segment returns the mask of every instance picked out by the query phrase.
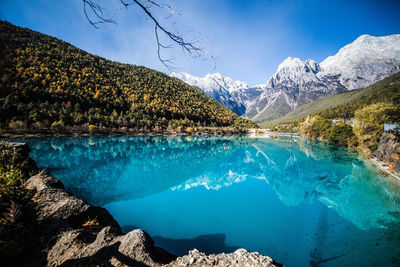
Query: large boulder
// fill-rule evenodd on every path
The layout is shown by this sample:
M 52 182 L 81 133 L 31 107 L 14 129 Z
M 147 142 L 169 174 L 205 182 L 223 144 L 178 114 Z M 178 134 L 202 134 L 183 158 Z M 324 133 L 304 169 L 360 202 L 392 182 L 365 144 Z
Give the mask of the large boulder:
M 79 198 L 65 191 L 62 182 L 43 171 L 28 179 L 25 184 L 26 188 L 34 192 L 33 200 L 37 227 L 38 244 L 45 253 L 45 257 L 40 264 L 51 266 L 155 266 L 170 262 L 176 257 L 155 246 L 153 241 L 148 234 L 139 229 L 123 234 L 118 224 L 104 208 L 93 206 Z

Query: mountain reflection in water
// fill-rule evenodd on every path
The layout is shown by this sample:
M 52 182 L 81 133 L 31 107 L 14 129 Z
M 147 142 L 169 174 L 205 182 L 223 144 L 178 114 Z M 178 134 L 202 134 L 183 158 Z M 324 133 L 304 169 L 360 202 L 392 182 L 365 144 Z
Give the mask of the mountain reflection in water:
M 212 238 L 196 238 L 223 236 L 226 248 L 244 247 L 257 250 L 275 258 L 290 266 L 342 264 L 353 262 L 363 264 L 362 259 L 354 259 L 355 255 L 364 255 L 373 246 L 377 256 L 376 263 L 385 263 L 383 256 L 394 263 L 399 259 L 398 250 L 400 215 L 400 188 L 399 183 L 378 173 L 371 164 L 349 149 L 314 141 L 298 139 L 258 139 L 242 137 L 161 136 L 111 137 L 50 137 L 18 139 L 28 143 L 32 150 L 31 155 L 40 167 L 46 168 L 64 183 L 66 188 L 92 204 L 106 207 L 122 226 L 134 225 L 145 229 L 162 244 L 179 253 L 197 243 L 213 252 Z M 301 249 L 288 243 L 276 244 L 288 236 L 287 242 L 292 242 L 295 234 L 305 243 Z M 248 224 L 255 238 L 245 237 L 238 233 L 244 223 Z M 154 221 L 153 214 L 159 214 L 161 222 Z M 263 224 L 267 228 L 261 233 L 257 233 Z M 236 217 L 235 213 L 240 214 L 248 218 Z M 333 234 L 340 231 L 345 231 L 340 235 Z M 356 241 L 352 235 L 360 235 Z M 281 218 L 290 218 L 281 223 Z M 328 250 L 328 242 L 333 242 Z M 186 224 L 179 225 L 183 219 Z M 384 239 L 394 243 L 385 243 Z

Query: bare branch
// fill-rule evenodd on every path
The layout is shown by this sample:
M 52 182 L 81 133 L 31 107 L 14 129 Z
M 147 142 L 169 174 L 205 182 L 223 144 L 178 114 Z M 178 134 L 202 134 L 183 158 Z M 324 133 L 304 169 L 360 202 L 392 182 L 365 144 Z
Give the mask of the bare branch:
M 172 48 L 172 46 L 163 44 L 160 39 L 159 35 L 159 31 L 165 34 L 168 39 L 182 48 L 182 50 L 194 58 L 198 58 L 204 55 L 209 55 L 206 51 L 198 46 L 197 45 L 201 42 L 194 36 L 189 42 L 185 37 L 192 31 L 188 31 L 182 34 L 176 31 L 170 31 L 165 26 L 161 25 L 159 21 L 150 10 L 153 6 L 165 10 L 170 14 L 164 19 L 168 19 L 175 15 L 181 15 L 177 12 L 168 4 L 160 4 L 156 1 L 152 0 L 133 0 L 129 1 L 123 0 L 119 0 L 125 9 L 132 5 L 136 5 L 153 21 L 155 28 L 155 33 L 157 45 L 157 55 L 161 63 L 169 69 L 175 69 L 172 62 L 174 58 L 166 59 L 162 57 L 161 53 L 162 49 Z M 93 2 L 95 0 L 83 0 L 84 13 L 90 24 L 97 28 L 97 24 L 106 23 L 116 23 L 110 18 L 106 18 L 103 12 L 104 8 Z M 86 9 L 90 9 L 93 13 L 94 19 L 89 16 Z
M 111 18 L 107 18 L 104 16 L 103 9 L 100 5 L 96 4 L 91 0 L 82 0 L 83 2 L 83 7 L 85 16 L 91 25 L 98 29 L 97 24 L 108 23 L 116 23 Z M 91 19 L 87 11 L 87 7 L 89 7 L 92 12 L 93 12 L 95 19 L 96 20 Z

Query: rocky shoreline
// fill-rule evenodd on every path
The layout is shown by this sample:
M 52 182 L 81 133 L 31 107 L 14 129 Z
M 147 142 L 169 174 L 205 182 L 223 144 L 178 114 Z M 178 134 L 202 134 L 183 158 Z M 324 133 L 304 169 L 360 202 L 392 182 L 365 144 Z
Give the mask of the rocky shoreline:
M 371 160 L 374 164 L 378 166 L 378 168 L 387 174 L 400 181 L 400 143 L 394 134 L 390 133 L 383 133 L 380 140 L 377 150 L 373 152 Z
M 127 233 L 123 233 L 119 225 L 108 212 L 103 208 L 90 205 L 81 199 L 67 192 L 61 182 L 43 170 L 27 180 L 24 185 L 26 189 L 32 192 L 32 207 L 33 211 L 30 217 L 29 236 L 20 252 L 24 259 L 15 259 L 19 266 L 165 266 L 282 266 L 266 256 L 261 255 L 256 252 L 250 253 L 243 249 L 239 249 L 233 253 L 227 254 L 223 253 L 207 255 L 196 250 L 192 250 L 186 255 L 179 258 L 154 245 L 154 241 L 147 233 L 140 229 L 136 229 Z M 2 145 L 12 149 L 18 161 L 18 165 L 27 172 L 37 171 L 35 164 L 29 156 L 29 148 L 26 144 L 18 143 L 3 142 Z M 13 259 L 9 259 L 9 265 L 14 267 Z

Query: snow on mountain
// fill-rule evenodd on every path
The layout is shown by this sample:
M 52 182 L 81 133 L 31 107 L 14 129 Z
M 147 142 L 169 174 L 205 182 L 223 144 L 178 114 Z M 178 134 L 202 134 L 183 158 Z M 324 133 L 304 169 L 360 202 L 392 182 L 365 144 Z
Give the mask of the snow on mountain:
M 248 85 L 244 82 L 234 80 L 229 77 L 225 77 L 219 73 L 209 74 L 202 78 L 183 72 L 176 73 L 174 72 L 170 75 L 179 79 L 191 85 L 199 88 L 210 97 L 214 99 L 233 111 L 239 115 L 244 114 L 246 108 L 244 103 L 248 97 L 246 99 L 242 99 L 241 97 L 246 89 L 248 89 Z
M 181 72 L 177 73 L 173 72 L 170 76 L 178 78 L 192 85 L 200 88 L 204 91 L 213 91 L 220 88 L 225 90 L 231 93 L 239 89 L 244 89 L 249 87 L 245 82 L 243 82 L 236 80 L 231 79 L 233 78 L 223 76 L 219 73 L 208 74 L 203 78 L 188 74 L 189 73 Z
M 298 106 L 320 98 L 326 95 L 346 91 L 347 89 L 339 83 L 336 76 L 320 76 L 321 68 L 319 64 L 313 60 L 309 59 L 304 61 L 298 58 L 287 57 L 278 67 L 276 72 L 267 82 L 263 87 L 264 89 L 258 100 L 247 107 L 244 117 L 250 118 L 256 121 L 271 120 L 282 116 Z
M 299 106 L 318 99 L 328 95 L 355 89 L 366 87 L 388 76 L 400 71 L 400 34 L 378 37 L 362 35 L 353 42 L 340 49 L 336 55 L 328 57 L 320 64 L 310 59 L 305 60 L 289 57 L 282 62 L 273 76 L 264 84 L 250 87 L 245 83 L 223 76 L 219 73 L 209 74 L 202 78 L 185 73 L 175 73 L 171 75 L 200 88 L 208 95 L 240 115 L 258 122 L 272 120 L 284 115 Z
M 396 34 L 382 37 L 376 37 L 368 35 L 362 35 L 353 42 L 341 48 L 336 55 L 328 57 L 320 64 L 325 73 L 341 74 L 340 82 L 350 90 L 365 87 L 399 71 L 400 71 L 400 34 Z

